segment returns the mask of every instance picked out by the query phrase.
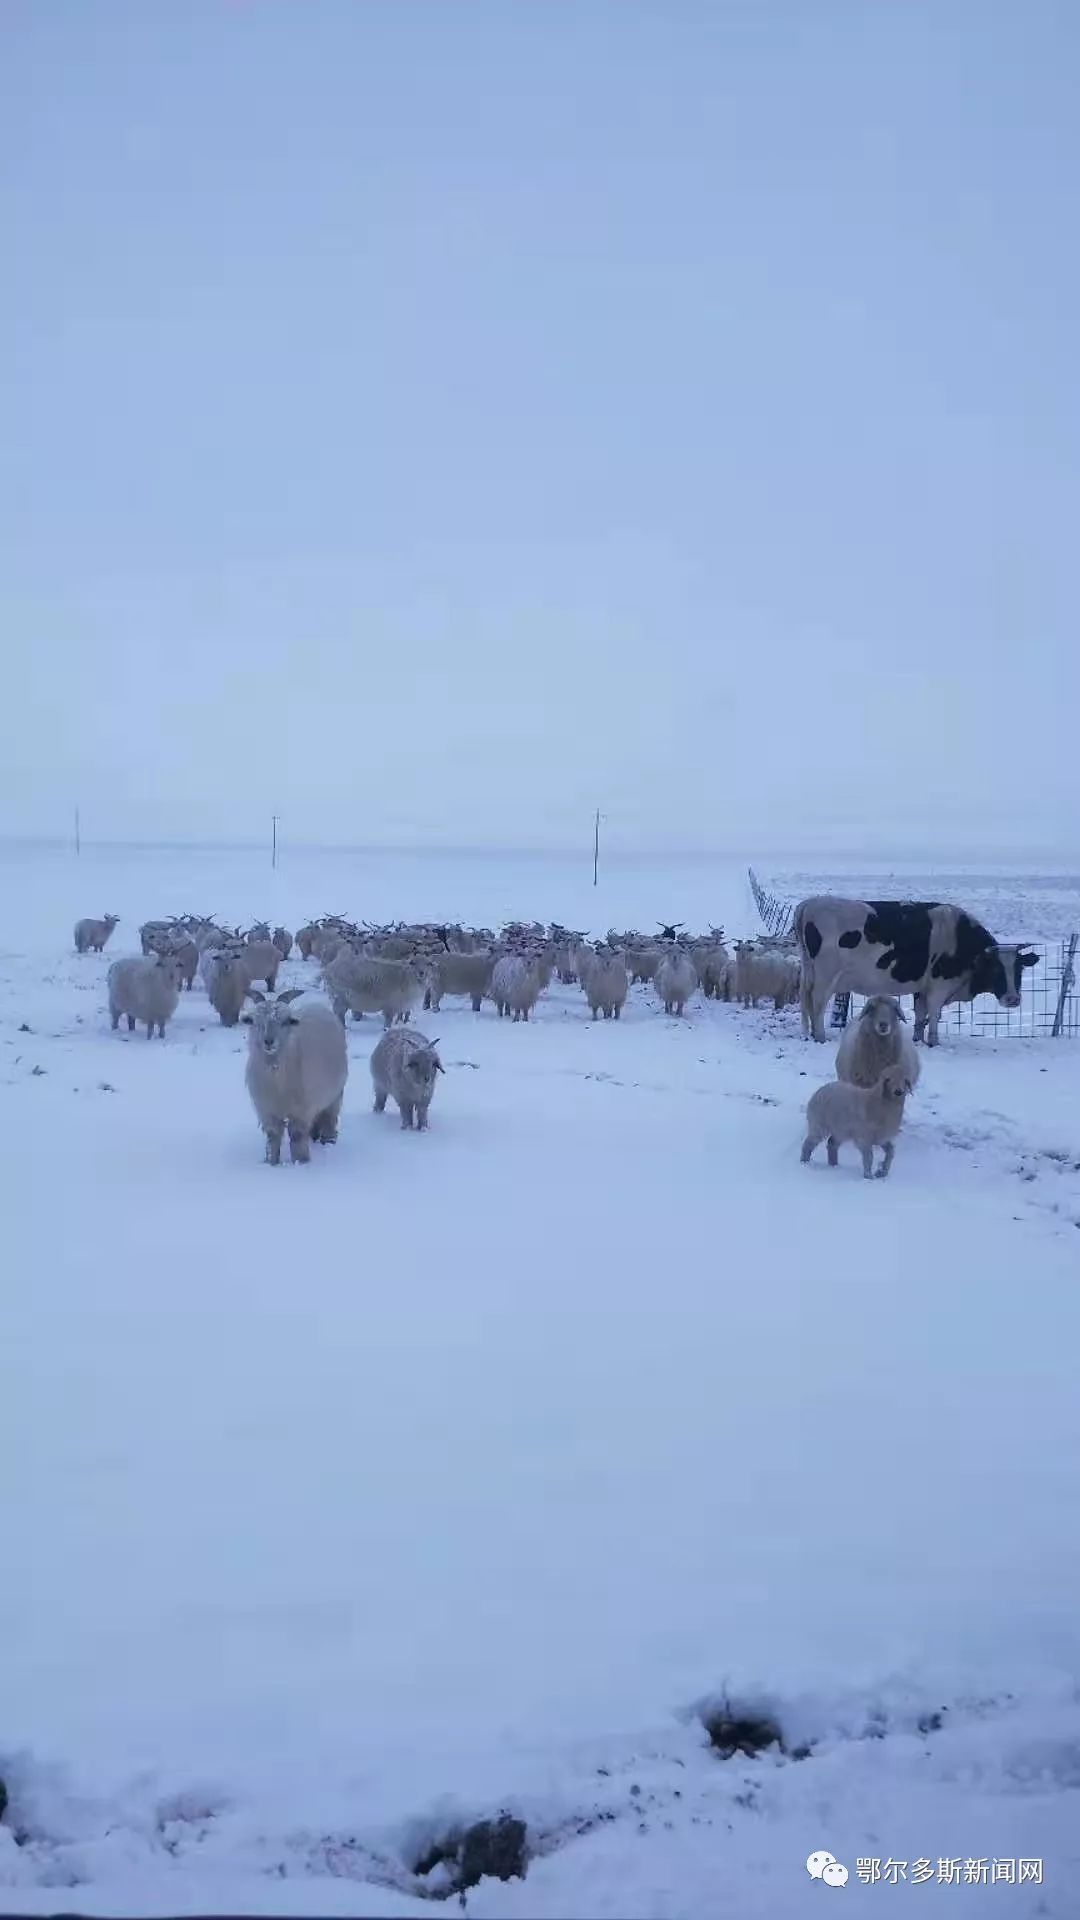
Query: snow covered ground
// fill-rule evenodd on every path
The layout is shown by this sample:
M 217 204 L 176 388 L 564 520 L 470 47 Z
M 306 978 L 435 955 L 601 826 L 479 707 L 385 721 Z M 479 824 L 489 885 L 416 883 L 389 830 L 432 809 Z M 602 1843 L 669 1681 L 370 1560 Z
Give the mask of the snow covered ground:
M 103 977 L 145 916 L 188 909 L 296 922 L 321 911 L 498 921 L 517 913 L 594 927 L 671 918 L 754 929 L 742 862 L 609 862 L 594 893 L 587 861 L 293 852 L 275 873 L 250 852 L 0 849 L 0 1132 L 5 1260 L 0 1326 L 1 1772 L 10 1800 L 0 1828 L 0 1907 L 28 1911 L 421 1913 L 446 1883 L 442 1867 L 420 1875 L 440 1837 L 505 1810 L 528 1823 L 527 1877 L 469 1891 L 468 1911 L 489 1916 L 801 1916 L 829 1903 L 1073 1917 L 1080 1908 L 1080 1043 L 964 1038 L 928 1056 L 888 1183 L 864 1184 L 849 1149 L 838 1172 L 799 1166 L 802 1107 L 833 1057 L 800 1041 L 795 1017 L 701 1003 L 676 1022 L 636 988 L 622 1023 L 591 1024 L 576 990 L 553 988 L 527 1028 L 448 1006 L 432 1021 L 447 1068 L 426 1137 L 370 1113 L 371 1021 L 353 1027 L 341 1142 L 307 1169 L 268 1170 L 243 1085 L 243 1039 L 220 1028 L 197 987 L 160 1043 L 109 1032 Z M 1067 887 L 984 876 L 1028 938 L 1052 937 L 1075 920 Z M 732 1714 L 775 1717 L 785 1748 L 722 1759 L 708 1742 L 701 1703 L 724 1700 Z M 73 919 L 110 910 L 123 916 L 106 956 L 74 956 Z M 809 1879 L 804 1862 L 818 1848 L 849 1866 L 843 1891 Z M 989 1884 L 995 1861 L 1041 1860 L 1041 1881 Z

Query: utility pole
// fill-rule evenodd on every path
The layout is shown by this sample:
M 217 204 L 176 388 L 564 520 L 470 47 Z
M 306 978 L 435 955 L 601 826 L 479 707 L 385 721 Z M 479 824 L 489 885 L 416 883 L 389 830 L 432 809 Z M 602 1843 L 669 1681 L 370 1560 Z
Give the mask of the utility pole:
M 277 860 L 277 829 L 278 817 L 275 812 L 272 816 L 272 867 L 276 870 Z
M 600 812 L 598 808 L 595 813 L 594 832 L 594 888 L 598 883 L 599 832 L 600 818 Z
M 74 828 L 75 850 L 77 857 L 81 855 L 80 814 L 78 805 L 74 812 Z

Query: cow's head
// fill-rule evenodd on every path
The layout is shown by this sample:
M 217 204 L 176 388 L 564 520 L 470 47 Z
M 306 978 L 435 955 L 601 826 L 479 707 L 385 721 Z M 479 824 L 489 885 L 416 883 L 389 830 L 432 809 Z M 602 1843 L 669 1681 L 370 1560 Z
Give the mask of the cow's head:
M 1023 974 L 1025 969 L 1038 964 L 1039 956 L 1021 945 L 994 944 L 978 957 L 972 969 L 972 994 L 990 993 L 1006 1008 L 1014 1009 L 1020 1006 Z

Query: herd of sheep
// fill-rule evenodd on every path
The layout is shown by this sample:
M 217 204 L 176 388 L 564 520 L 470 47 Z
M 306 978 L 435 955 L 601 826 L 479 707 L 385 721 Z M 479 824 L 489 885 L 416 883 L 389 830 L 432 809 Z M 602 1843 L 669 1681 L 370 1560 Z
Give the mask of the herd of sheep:
M 380 1016 L 385 1030 L 370 1060 L 376 1112 L 393 1097 L 405 1128 L 424 1129 L 441 1066 L 435 1043 L 407 1023 L 417 1006 L 437 1012 L 445 999 L 467 1000 L 477 1013 L 488 999 L 502 1018 L 524 1022 L 553 978 L 580 986 L 592 1017 L 618 1020 L 632 983 L 649 983 L 666 1012 L 680 1017 L 695 992 L 751 1008 L 766 1000 L 779 1010 L 799 1000 L 800 962 L 790 943 L 767 936 L 726 945 L 721 927 L 695 938 L 668 924 L 652 937 L 630 929 L 592 942 L 557 925 L 510 923 L 501 932 L 445 925 L 356 926 L 340 916 L 326 916 L 292 933 L 282 927 L 223 928 L 209 918 L 188 915 L 145 923 L 140 929 L 141 954 L 117 959 L 108 970 L 111 1027 L 145 1025 L 148 1038 L 163 1034 L 181 998 L 199 976 L 223 1026 L 249 1026 L 247 1084 L 272 1164 L 278 1164 L 286 1130 L 293 1161 L 308 1161 L 311 1142 L 334 1142 L 347 1074 L 346 1017 Z M 881 1175 L 887 1174 L 906 1096 L 918 1078 L 918 1065 L 897 1001 L 877 995 L 842 1037 L 835 1085 L 820 1089 L 810 1102 L 803 1159 L 825 1138 L 831 1165 L 843 1140 L 858 1144 L 868 1176 L 874 1144 L 885 1149 Z M 275 995 L 278 971 L 295 946 L 303 961 L 317 963 L 328 1001 L 303 1000 L 301 988 Z M 109 915 L 76 923 L 77 952 L 102 952 L 119 920 Z

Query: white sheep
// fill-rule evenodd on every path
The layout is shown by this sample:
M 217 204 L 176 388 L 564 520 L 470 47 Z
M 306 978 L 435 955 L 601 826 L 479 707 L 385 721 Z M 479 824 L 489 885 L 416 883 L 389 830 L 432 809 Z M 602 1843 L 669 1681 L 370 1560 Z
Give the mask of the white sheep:
M 480 1013 L 483 997 L 489 988 L 496 959 L 491 953 L 465 953 L 442 951 L 434 958 L 427 976 L 428 984 L 426 1002 L 433 1011 L 439 1011 L 443 997 L 469 997 L 474 1012 Z
M 324 963 L 323 978 L 336 1015 L 343 1024 L 347 1012 L 352 1011 L 354 1018 L 367 1013 L 381 1013 L 387 1030 L 397 1018 L 405 1021 L 423 994 L 425 968 L 416 962 L 389 959 L 356 952 L 343 944 L 328 965 Z
M 200 972 L 211 1004 L 224 1027 L 232 1027 L 239 1021 L 251 982 L 241 951 L 237 948 L 227 949 L 213 949 L 205 951 L 200 962 Z
M 492 975 L 490 991 L 500 1018 L 512 1016 L 513 1022 L 527 1021 L 541 990 L 540 971 L 536 958 L 514 952 L 502 955 L 496 962 Z
M 857 1087 L 837 1079 L 817 1089 L 807 1104 L 807 1131 L 801 1151 L 802 1162 L 807 1163 L 820 1140 L 827 1139 L 828 1164 L 834 1168 L 838 1163 L 838 1147 L 845 1141 L 853 1141 L 860 1149 L 865 1179 L 874 1177 L 873 1146 L 883 1146 L 883 1160 L 876 1177 L 887 1177 L 894 1155 L 894 1141 L 902 1122 L 906 1097 L 912 1085 L 903 1067 L 889 1067 L 871 1088 Z
M 686 1004 L 698 987 L 698 974 L 692 958 L 684 949 L 670 944 L 660 957 L 655 972 L 653 982 L 655 990 L 668 1014 L 682 1015 Z
M 279 949 L 270 939 L 254 938 L 250 933 L 240 945 L 241 962 L 247 974 L 249 986 L 257 980 L 263 980 L 269 993 L 275 992 L 277 975 L 283 960 Z
M 735 996 L 744 1007 L 756 1007 L 760 999 L 771 998 L 778 1012 L 799 995 L 799 963 L 795 956 L 771 946 L 762 948 L 746 940 L 735 943 Z
M 156 1027 L 163 1040 L 166 1022 L 171 1019 L 179 1000 L 181 972 L 175 957 L 167 953 L 154 953 L 144 956 L 127 956 L 113 962 L 107 975 L 111 1026 L 116 1031 L 122 1014 L 127 1017 L 128 1031 L 134 1031 L 137 1020 L 146 1022 L 148 1039 L 152 1038 Z
M 82 954 L 88 951 L 102 952 L 119 920 L 119 916 L 108 914 L 100 920 L 88 918 L 80 919 L 76 924 L 74 930 L 74 940 L 77 952 Z
M 445 1071 L 436 1050 L 438 1042 L 428 1038 L 414 1028 L 398 1027 L 385 1031 L 369 1058 L 374 1090 L 374 1111 L 382 1114 L 388 1096 L 392 1096 L 399 1107 L 402 1129 L 411 1129 L 415 1122 L 416 1130 L 426 1130 L 428 1122 L 427 1117 L 438 1074 Z
M 875 995 L 867 999 L 857 1019 L 850 1023 L 843 1034 L 836 1056 L 836 1074 L 839 1080 L 865 1089 L 874 1086 L 888 1067 L 901 1067 L 914 1091 L 921 1070 L 917 1051 L 906 1029 L 906 1017 L 896 1000 L 886 995 Z
M 619 1019 L 628 994 L 629 978 L 622 954 L 605 950 L 597 951 L 590 955 L 583 986 L 594 1021 L 601 1012 L 605 1019 Z
M 260 1125 L 266 1137 L 266 1161 L 273 1166 L 280 1163 L 282 1139 L 287 1125 L 292 1162 L 308 1163 L 311 1142 L 334 1144 L 348 1071 L 348 1058 L 344 1031 L 332 1011 L 320 1002 L 310 1002 L 294 1013 L 291 1004 L 303 990 L 292 989 L 270 1001 L 253 989 L 254 1011 L 241 1016 L 250 1029 L 245 1080 Z
M 272 939 L 273 943 L 278 949 L 284 962 L 288 960 L 293 944 L 293 937 L 290 931 L 282 926 L 278 926 L 273 930 Z

